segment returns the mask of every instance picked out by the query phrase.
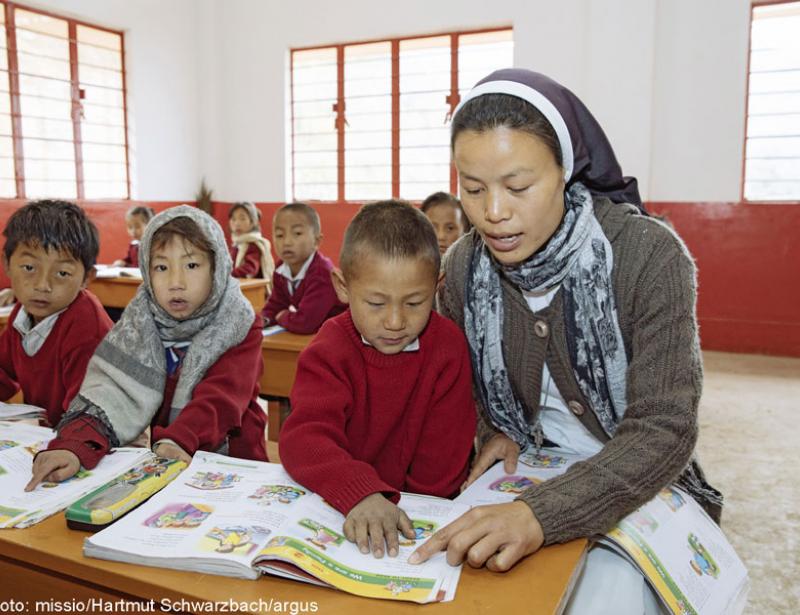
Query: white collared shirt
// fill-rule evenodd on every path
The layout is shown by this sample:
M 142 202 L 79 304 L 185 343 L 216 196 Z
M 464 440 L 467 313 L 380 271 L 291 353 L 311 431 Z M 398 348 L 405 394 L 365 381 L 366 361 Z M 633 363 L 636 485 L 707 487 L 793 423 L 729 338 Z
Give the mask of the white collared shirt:
M 20 309 L 13 323 L 13 327 L 19 332 L 22 338 L 22 343 L 23 349 L 28 356 L 34 356 L 41 348 L 47 339 L 59 317 L 67 308 L 65 308 L 45 318 L 35 325 L 32 325 L 32 320 L 23 305 Z
M 402 352 L 409 352 L 418 351 L 420 347 L 419 338 L 417 338 L 405 346 Z M 362 334 L 361 338 L 364 345 L 372 347 L 373 345 L 367 341 Z
M 292 276 L 290 266 L 284 262 L 275 271 L 287 279 L 288 285 L 287 285 L 289 294 L 292 295 L 304 278 L 317 251 L 314 251 L 306 260 L 296 276 Z

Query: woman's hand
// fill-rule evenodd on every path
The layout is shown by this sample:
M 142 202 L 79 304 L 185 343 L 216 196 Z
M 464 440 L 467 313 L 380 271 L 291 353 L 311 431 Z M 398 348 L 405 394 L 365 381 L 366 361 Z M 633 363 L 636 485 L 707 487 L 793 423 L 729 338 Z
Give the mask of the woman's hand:
M 76 454 L 70 451 L 61 449 L 43 451 L 37 454 L 33 462 L 32 473 L 32 478 L 23 490 L 30 492 L 40 483 L 45 481 L 50 482 L 62 482 L 75 475 L 80 469 L 81 464 Z
M 502 432 L 493 436 L 483 447 L 473 465 L 469 475 L 461 487 L 462 491 L 478 478 L 498 460 L 504 460 L 504 471 L 508 474 L 514 473 L 516 469 L 520 446 Z
M 492 571 L 505 572 L 522 558 L 538 550 L 544 542 L 543 531 L 531 509 L 524 501 L 515 501 L 507 503 L 476 507 L 438 531 L 409 557 L 409 564 L 423 563 L 439 551 L 447 550 L 447 562 L 451 565 L 457 565 L 464 561 L 476 568 L 484 565 Z
M 187 465 L 191 463 L 192 457 L 178 445 L 168 442 L 160 442 L 162 443 L 157 443 L 153 450 L 156 456 L 169 459 L 174 459 L 185 462 Z

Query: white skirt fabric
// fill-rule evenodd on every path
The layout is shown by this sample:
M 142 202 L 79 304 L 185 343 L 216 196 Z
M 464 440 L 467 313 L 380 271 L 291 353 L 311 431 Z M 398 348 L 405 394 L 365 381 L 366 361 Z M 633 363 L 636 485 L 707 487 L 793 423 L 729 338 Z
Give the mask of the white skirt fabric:
M 598 543 L 589 551 L 585 564 L 564 612 L 567 615 L 666 615 L 670 612 L 664 607 L 639 570 L 611 549 Z

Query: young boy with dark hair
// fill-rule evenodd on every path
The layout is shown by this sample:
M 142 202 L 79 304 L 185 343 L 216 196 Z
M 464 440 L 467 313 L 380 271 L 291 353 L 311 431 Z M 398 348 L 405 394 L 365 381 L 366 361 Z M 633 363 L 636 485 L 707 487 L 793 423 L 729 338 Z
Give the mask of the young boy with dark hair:
M 448 248 L 464 234 L 470 230 L 471 225 L 462 208 L 460 200 L 452 194 L 445 192 L 437 192 L 428 196 L 421 205 L 421 211 L 432 221 L 437 237 L 440 252 L 443 256 Z
M 29 202 L 11 216 L 3 233 L 6 239 L 3 252 L 3 264 L 11 280 L 11 287 L 19 302 L 9 317 L 9 325 L 0 337 L 0 400 L 7 400 L 21 388 L 25 403 L 45 409 L 48 424 L 55 426 L 78 391 L 85 374 L 87 365 L 97 346 L 113 324 L 97 299 L 85 289 L 93 274 L 99 247 L 97 230 L 81 208 L 70 202 L 51 200 Z
M 134 206 L 128 210 L 125 216 L 126 228 L 131 239 L 126 256 L 113 262 L 111 266 L 139 268 L 139 244 L 145 229 L 150 220 L 154 217 L 155 211 L 151 208 L 147 206 Z
M 439 278 L 440 255 L 434 230 L 424 214 L 404 202 L 386 201 L 363 206 L 347 228 L 340 258 L 341 270 L 335 269 L 333 279 L 339 298 L 350 306 L 348 311 L 326 322 L 299 359 L 295 383 L 291 395 L 292 411 L 280 434 L 280 458 L 294 479 L 317 493 L 346 516 L 343 533 L 366 554 L 371 550 L 376 557 L 398 555 L 398 527 L 407 538 L 414 538 L 412 523 L 397 505 L 401 490 L 444 497 L 454 496 L 465 478 L 476 426 L 476 413 L 472 396 L 470 359 L 465 338 L 455 324 L 431 311 Z
M 273 216 L 273 240 L 277 254 L 282 261 L 274 271 L 272 292 L 262 312 L 266 326 L 278 324 L 291 332 L 301 334 L 315 333 L 325 320 L 342 312 L 346 306 L 339 301 L 331 281 L 333 263 L 318 250 L 319 244 L 322 237 L 319 217 L 316 211 L 306 203 L 297 202 L 284 205 Z

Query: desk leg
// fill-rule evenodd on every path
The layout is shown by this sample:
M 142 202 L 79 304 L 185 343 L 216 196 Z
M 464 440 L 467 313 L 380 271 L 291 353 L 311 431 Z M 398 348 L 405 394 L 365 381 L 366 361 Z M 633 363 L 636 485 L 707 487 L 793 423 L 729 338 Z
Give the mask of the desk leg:
M 290 412 L 290 404 L 287 398 L 267 396 L 268 404 L 268 440 L 277 442 L 283 424 Z

